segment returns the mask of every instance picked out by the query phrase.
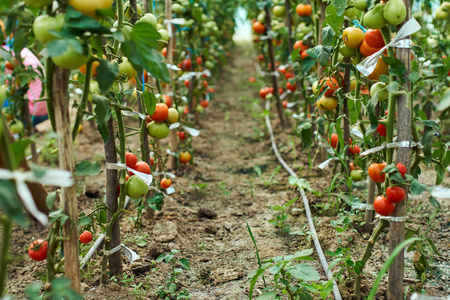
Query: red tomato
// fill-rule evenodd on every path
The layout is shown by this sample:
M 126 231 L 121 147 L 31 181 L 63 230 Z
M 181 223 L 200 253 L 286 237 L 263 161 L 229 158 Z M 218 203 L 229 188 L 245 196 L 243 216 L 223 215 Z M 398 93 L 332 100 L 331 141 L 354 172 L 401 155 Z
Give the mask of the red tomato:
M 296 41 L 293 47 L 296 50 L 300 48 L 302 50 L 307 50 L 309 48 L 308 45 L 304 45 L 303 41 L 301 40 L 297 40 L 299 41 Z
M 301 58 L 302 60 L 309 56 L 309 54 L 305 51 L 302 50 L 301 53 Z
M 377 128 L 377 132 L 378 132 L 380 136 L 385 137 L 386 137 L 386 129 L 385 125 L 381 124 L 379 124 Z
M 263 87 L 265 88 L 260 89 L 259 94 L 262 99 L 265 99 L 267 95 L 268 94 L 270 93 L 270 89 L 267 87 Z
M 338 135 L 335 133 L 334 132 L 331 136 L 331 141 L 329 141 L 329 142 L 331 146 L 331 147 L 336 148 L 338 143 Z
M 80 233 L 79 239 L 81 243 L 86 244 L 91 242 L 93 237 L 92 233 L 88 231 L 84 231 L 81 235 Z
M 167 49 L 165 46 L 161 51 L 162 55 L 165 57 L 167 57 Z
M 188 80 L 184 80 L 184 83 L 185 87 L 189 87 L 190 83 L 190 81 Z
M 172 180 L 167 178 L 163 178 L 160 183 L 161 187 L 164 189 L 165 189 L 169 188 L 172 184 Z
M 153 166 L 154 164 L 154 157 L 150 157 L 150 165 Z
M 283 102 L 282 100 L 282 104 L 285 109 L 287 108 L 288 101 L 284 100 Z
M 264 56 L 265 55 L 262 54 L 258 55 L 257 59 L 259 60 L 257 61 L 264 61 Z
M 29 245 L 28 254 L 31 259 L 37 261 L 41 261 L 46 259 L 47 257 L 48 242 L 42 239 L 38 239 L 34 241 Z
M 180 131 L 178 134 L 180 140 L 185 140 L 187 137 L 187 133 L 183 131 Z
M 209 105 L 209 101 L 205 99 L 201 101 L 200 104 L 202 107 L 207 108 Z
M 132 153 L 130 152 L 126 152 L 125 156 L 126 164 L 127 167 L 134 168 L 138 160 L 136 156 Z
M 405 177 L 406 172 L 407 174 L 407 169 L 405 165 L 401 163 L 397 163 L 396 166 L 403 177 Z
M 186 59 L 184 59 L 182 63 L 181 69 L 185 71 L 187 70 L 191 70 L 192 63 L 190 58 Z
M 296 11 L 299 16 L 310 16 L 312 12 L 312 6 L 309 4 L 300 4 L 296 6 Z
M 297 87 L 296 83 L 292 84 L 291 82 L 287 82 L 286 87 L 286 88 L 292 92 L 296 90 L 297 88 Z
M 374 208 L 377 213 L 383 216 L 387 216 L 393 213 L 395 209 L 395 204 L 391 202 L 383 196 L 379 196 L 375 198 L 374 203 Z
M 381 163 L 373 163 L 369 166 L 368 171 L 369 177 L 374 181 L 378 183 L 383 183 L 385 180 L 385 173 L 382 173 L 383 169 L 386 167 L 387 163 L 385 162 Z
M 168 107 L 166 104 L 162 103 L 158 103 L 157 102 L 155 111 L 152 116 L 151 114 L 151 119 L 157 122 L 163 122 L 167 119 L 168 115 Z
M 150 166 L 145 162 L 141 161 L 137 163 L 133 169 L 142 173 L 149 174 L 151 173 Z M 132 176 L 135 174 L 131 172 L 130 171 L 130 175 Z
M 292 72 L 287 72 L 285 75 L 285 79 L 295 78 L 295 74 Z
M 386 190 L 386 196 L 389 201 L 395 203 L 401 202 L 404 199 L 405 195 L 405 190 L 402 188 L 398 186 L 391 186 L 393 187 L 388 187 Z
M 359 154 L 361 150 L 359 146 L 357 145 L 353 145 L 355 146 L 350 146 L 349 149 L 350 154 L 354 156 L 357 154 Z
M 185 106 L 183 110 L 184 115 L 190 114 L 189 113 L 189 107 L 187 106 Z
M 203 57 L 197 56 L 196 59 L 197 64 L 200 66 L 201 66 L 203 61 L 202 58 Z
M 258 22 L 253 23 L 252 27 L 253 31 L 257 34 L 262 34 L 266 31 L 266 27 L 261 23 L 257 21 Z
M 380 30 L 378 29 L 368 29 L 365 34 L 364 37 L 364 39 L 369 47 L 374 48 L 381 48 L 385 46 L 385 42 L 382 35 Z
M 256 82 L 256 78 L 254 77 L 250 77 L 248 81 L 251 83 L 252 83 Z

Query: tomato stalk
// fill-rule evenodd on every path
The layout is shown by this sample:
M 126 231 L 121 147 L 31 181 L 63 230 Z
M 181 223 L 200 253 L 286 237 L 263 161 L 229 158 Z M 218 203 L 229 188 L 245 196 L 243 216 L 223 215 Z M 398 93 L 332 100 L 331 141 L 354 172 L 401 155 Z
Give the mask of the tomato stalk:
M 87 63 L 86 66 L 86 70 L 85 79 L 82 97 L 79 105 L 74 124 L 74 126 L 72 129 L 72 140 L 74 141 L 78 133 L 78 129 L 80 125 L 82 122 L 84 116 L 84 112 L 86 109 L 88 98 L 90 91 L 90 85 L 92 74 L 92 66 L 94 61 L 95 60 L 91 58 Z
M 12 223 L 10 219 L 6 216 L 0 216 L 0 222 L 2 223 L 3 229 L 2 244 L 0 258 L 0 298 L 4 297 L 5 285 L 6 287 L 7 272 L 8 266 L 11 261 L 11 258 L 9 254 L 12 228 Z
M 389 223 L 387 220 L 383 220 L 381 219 L 378 224 L 375 228 L 370 238 L 367 243 L 365 250 L 360 260 L 363 264 L 360 269 L 359 271 L 359 275 L 357 274 L 354 287 L 355 297 L 355 299 L 360 299 L 361 297 L 361 276 L 363 272 L 365 265 L 369 259 L 371 257 L 373 248 L 378 238 L 385 228 L 389 227 Z
M 54 67 L 55 66 L 51 58 L 49 57 L 46 62 L 46 79 L 47 81 L 45 86 L 46 88 L 47 101 L 46 99 L 48 117 L 51 123 L 53 131 L 57 132 L 56 131 L 56 128 L 55 121 L 53 103 L 53 98 L 52 94 L 53 86 L 52 80 Z
M 47 267 L 47 282 L 52 282 L 55 277 L 57 272 L 57 268 L 55 266 L 55 256 L 57 248 L 57 245 L 59 241 L 58 237 L 60 232 L 61 227 L 60 225 L 60 221 L 59 219 L 53 224 L 52 228 L 49 233 L 46 240 L 48 240 L 47 257 L 46 265 Z

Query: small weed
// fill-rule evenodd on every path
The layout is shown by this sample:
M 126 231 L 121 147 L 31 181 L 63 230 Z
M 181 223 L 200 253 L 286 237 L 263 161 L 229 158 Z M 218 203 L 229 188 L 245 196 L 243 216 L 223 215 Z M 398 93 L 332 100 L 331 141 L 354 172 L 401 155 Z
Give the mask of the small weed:
M 285 204 L 283 205 L 269 205 L 268 207 L 272 210 L 276 212 L 277 212 L 274 219 L 272 219 L 268 220 L 269 223 L 274 225 L 279 228 L 281 233 L 286 233 L 290 231 L 289 225 L 287 224 L 288 214 L 286 214 L 286 209 L 298 200 L 298 196 Z
M 221 197 L 223 200 L 225 196 L 229 196 L 230 194 L 229 190 L 228 192 L 227 184 L 224 182 L 222 182 L 217 186 L 221 193 Z
M 190 299 L 191 297 L 186 289 L 179 290 L 176 280 L 178 275 L 182 273 L 184 269 L 185 270 L 190 270 L 190 263 L 186 258 L 176 259 L 177 254 L 181 251 L 174 249 L 170 252 L 166 253 L 160 255 L 156 260 L 157 263 L 164 261 L 167 263 L 171 264 L 172 270 L 172 274 L 170 278 L 166 280 L 167 286 L 160 286 L 155 293 L 159 298 L 164 299 Z M 177 263 L 182 267 L 176 267 Z
M 262 174 L 260 167 L 256 166 L 254 166 L 254 169 L 258 176 L 266 187 L 276 183 L 278 183 L 278 181 L 274 180 L 274 178 L 281 168 L 281 165 L 280 165 L 276 167 L 268 179 L 268 180 L 265 179 Z

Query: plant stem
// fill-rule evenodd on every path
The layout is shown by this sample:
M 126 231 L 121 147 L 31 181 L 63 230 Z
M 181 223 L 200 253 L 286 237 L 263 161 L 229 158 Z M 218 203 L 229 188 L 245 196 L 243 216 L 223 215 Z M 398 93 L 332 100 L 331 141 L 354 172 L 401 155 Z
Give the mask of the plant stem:
M 3 232 L 1 252 L 0 259 L 0 298 L 2 298 L 4 294 L 6 283 L 8 266 L 11 261 L 9 254 L 10 243 L 11 237 L 11 227 L 12 223 L 7 216 L 1 216 L 0 220 L 3 226 Z
M 83 92 L 80 104 L 77 111 L 76 118 L 74 123 L 74 127 L 72 129 L 72 140 L 74 141 L 78 133 L 78 129 L 80 125 L 82 122 L 84 116 L 83 111 L 87 110 L 86 109 L 88 98 L 90 91 L 90 83 L 92 75 L 92 66 L 94 61 L 95 60 L 91 59 L 87 62 L 86 67 L 86 71 Z

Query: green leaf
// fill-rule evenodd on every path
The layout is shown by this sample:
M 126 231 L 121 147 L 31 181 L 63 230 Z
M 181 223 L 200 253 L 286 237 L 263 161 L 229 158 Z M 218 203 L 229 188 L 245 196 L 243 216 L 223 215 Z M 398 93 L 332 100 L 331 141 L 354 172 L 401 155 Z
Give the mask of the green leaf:
M 146 114 L 151 115 L 155 112 L 157 101 L 156 96 L 152 93 L 149 91 L 144 91 L 140 96 L 140 98 L 146 110 Z
M 162 54 L 157 51 L 158 41 L 161 37 L 161 36 L 152 25 L 144 22 L 139 22 L 133 28 L 131 34 L 131 40 L 122 43 L 121 49 L 128 58 L 136 70 L 141 74 L 142 68 L 143 68 L 149 71 L 153 77 L 163 80 L 165 82 L 170 82 L 169 72 L 163 58 Z
M 80 218 L 77 223 L 78 226 L 80 227 L 84 227 L 90 224 L 91 222 L 91 218 L 89 216 L 85 216 L 85 217 Z
M 160 254 L 155 261 L 158 262 L 162 262 L 165 258 L 166 254 L 164 253 L 162 254 Z
M 325 18 L 323 25 L 322 23 L 322 27 L 326 27 L 324 26 L 329 25 L 333 28 L 334 31 L 338 33 L 339 32 L 344 20 L 344 16 L 342 14 L 340 15 L 339 16 L 334 5 L 328 5 L 326 8 L 326 20 Z
M 436 109 L 438 111 L 443 111 L 449 108 L 450 108 L 450 90 L 447 90 L 444 94 L 438 105 Z
M 23 227 L 27 226 L 28 224 L 27 218 L 23 210 L 21 200 L 17 197 L 16 188 L 14 182 L 9 180 L 0 180 L 0 208 L 4 214 L 8 216 L 12 221 Z
M 106 144 L 109 140 L 109 132 L 107 127 L 107 123 L 111 117 L 111 110 L 108 99 L 106 97 L 93 94 L 93 102 L 95 105 L 94 111 L 96 115 L 97 119 L 96 118 L 97 127 L 101 135 L 104 142 Z
M 270 292 L 263 294 L 257 297 L 256 300 L 268 300 L 275 299 L 275 298 L 277 295 L 277 291 L 270 291 Z
M 424 184 L 422 184 L 416 179 L 414 179 L 411 183 L 410 187 L 410 191 L 412 195 L 419 195 L 423 193 L 423 191 L 428 187 Z
M 329 49 L 321 45 L 319 45 L 312 48 L 306 50 L 308 54 L 312 57 L 317 59 L 321 65 L 326 65 L 329 60 L 331 59 L 329 53 Z
M 97 175 L 101 172 L 101 165 L 96 162 L 85 161 L 81 161 L 77 163 L 75 167 L 76 167 L 75 174 L 76 176 Z
M 50 57 L 55 57 L 60 55 L 64 53 L 67 49 L 69 45 L 72 46 L 77 53 L 83 53 L 83 48 L 79 41 L 74 38 L 67 38 L 65 39 L 57 39 L 50 42 L 46 45 L 46 48 Z
M 182 268 L 187 269 L 185 270 L 190 270 L 190 264 L 188 260 L 189 259 L 183 258 L 182 257 L 179 261 L 180 265 L 181 263 Z
M 197 22 L 202 23 L 202 15 L 203 13 L 201 8 L 199 7 L 197 7 L 192 10 L 192 15 Z
M 396 76 L 401 77 L 407 72 L 406 68 L 402 62 L 396 58 L 386 57 L 383 56 L 383 60 L 390 66 L 389 70 L 389 74 Z
M 397 92 L 400 86 L 400 85 L 397 81 L 393 81 L 392 83 L 387 86 L 386 85 L 386 90 L 392 93 L 393 93 Z
M 249 299 L 251 300 L 252 299 L 254 286 L 255 286 L 258 279 L 264 272 L 268 266 L 265 266 L 265 267 L 258 269 L 255 273 L 250 281 L 249 295 Z
M 97 68 L 97 73 L 102 76 L 97 76 L 97 79 L 100 90 L 102 93 L 106 93 L 110 88 L 113 84 L 115 80 L 119 73 L 119 68 L 117 63 L 113 62 L 107 62 L 109 61 L 103 59 L 99 59 L 100 64 Z
M 320 280 L 320 275 L 315 269 L 308 265 L 302 263 L 297 265 L 294 268 L 288 269 L 288 272 L 294 277 L 300 280 L 307 281 L 316 281 Z
M 52 210 L 55 202 L 56 201 L 57 191 L 55 191 L 50 193 L 49 193 L 46 199 L 46 204 L 49 210 Z
M 298 200 L 298 197 L 297 197 L 295 198 L 294 198 L 289 201 L 283 206 L 288 207 L 290 206 Z
M 347 6 L 347 0 L 335 0 L 334 3 L 334 7 L 335 5 L 336 12 L 338 16 L 342 16 L 345 11 L 345 10 Z
M 149 207 L 155 210 L 161 211 L 164 203 L 164 198 L 163 194 L 159 193 L 155 193 L 154 197 L 150 198 L 147 199 L 147 204 L 148 202 Z
M 333 41 L 335 34 L 335 32 L 332 27 L 329 25 L 323 28 L 322 27 L 323 45 L 326 46 L 330 46 Z M 347 0 L 342 0 L 345 1 Z
M 28 139 L 22 139 L 24 140 L 19 140 L 14 142 L 12 145 L 12 149 L 14 157 L 14 160 L 12 161 L 13 167 L 13 169 L 17 169 L 22 161 L 24 160 L 26 153 L 26 151 L 32 140 Z
M 41 299 L 40 294 L 39 296 L 42 287 L 43 286 L 39 283 L 36 282 L 31 284 L 26 287 L 25 292 L 27 295 L 29 300 L 39 300 Z
M 110 30 L 102 26 L 101 23 L 91 17 L 88 16 L 77 11 L 72 7 L 68 6 L 66 10 L 65 23 L 65 27 L 67 27 L 69 32 L 74 35 L 78 35 L 82 34 L 86 31 L 90 31 L 91 33 L 104 34 L 111 34 Z
M 415 72 L 410 73 L 409 76 L 409 80 L 413 83 L 417 82 L 419 80 L 420 76 L 420 74 L 419 73 L 414 71 Z
M 429 129 L 425 131 L 425 132 L 422 139 L 423 150 L 425 157 L 425 164 L 429 164 L 431 162 L 432 158 L 432 152 L 433 136 L 435 135 L 436 131 L 433 129 Z

